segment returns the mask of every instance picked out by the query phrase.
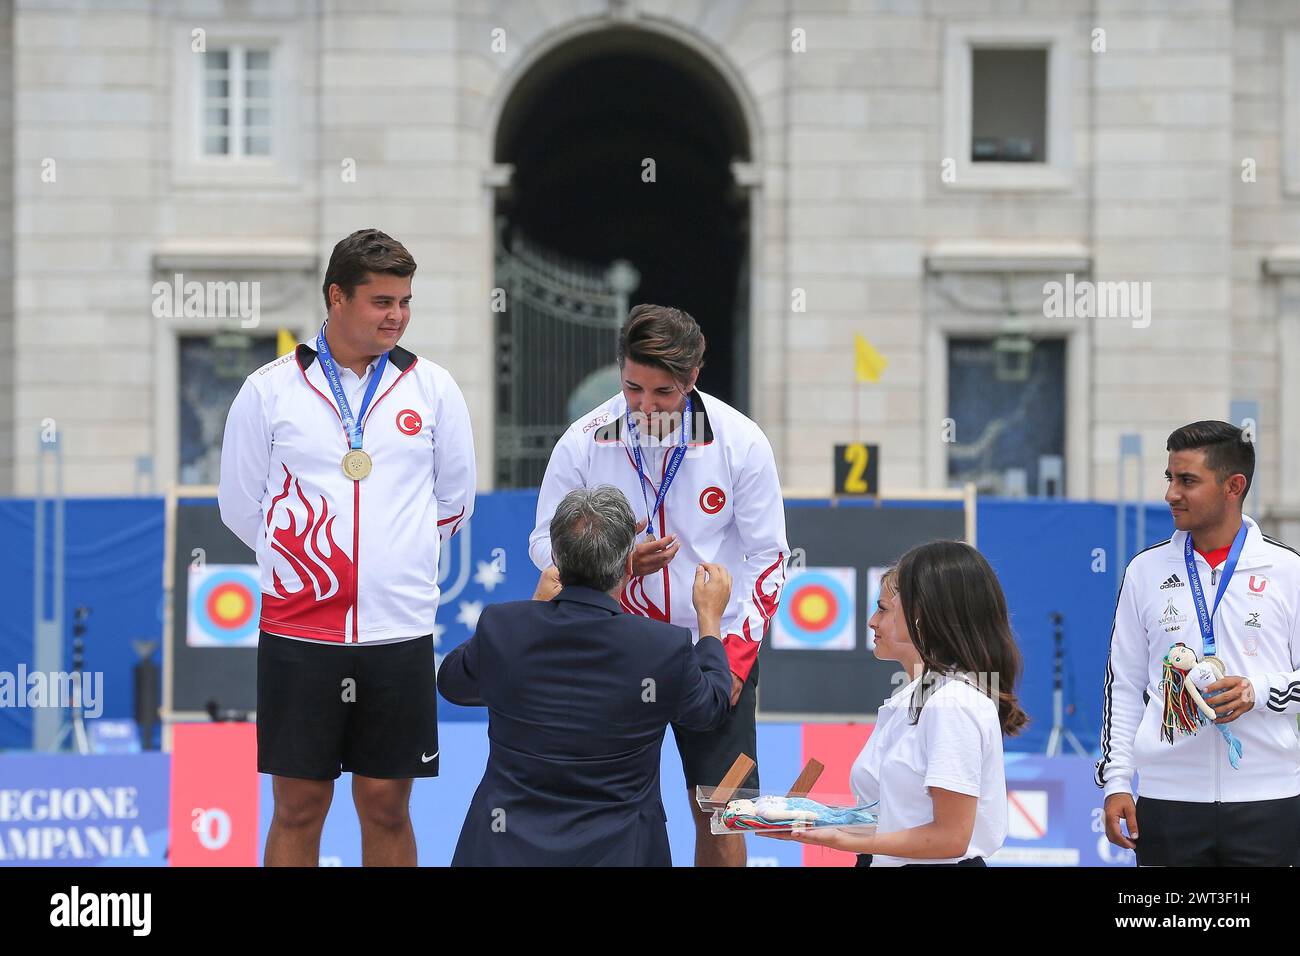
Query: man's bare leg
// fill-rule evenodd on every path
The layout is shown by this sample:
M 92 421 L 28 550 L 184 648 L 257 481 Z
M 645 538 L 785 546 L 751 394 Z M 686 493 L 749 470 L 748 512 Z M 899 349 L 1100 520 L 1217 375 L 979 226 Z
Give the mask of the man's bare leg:
M 696 829 L 695 854 L 695 867 L 746 867 L 747 863 L 746 841 L 743 835 L 716 836 L 711 833 L 710 828 L 711 811 L 702 810 L 696 802 L 694 790 L 688 790 L 688 798 Z
M 317 866 L 319 862 L 320 839 L 324 822 L 332 800 L 334 780 L 316 780 L 273 776 L 274 811 L 265 846 L 264 866 Z
M 383 779 L 367 777 L 353 773 L 353 796 L 361 827 L 363 866 L 417 866 L 417 854 L 415 838 L 409 812 L 409 802 L 413 781 L 409 779 Z

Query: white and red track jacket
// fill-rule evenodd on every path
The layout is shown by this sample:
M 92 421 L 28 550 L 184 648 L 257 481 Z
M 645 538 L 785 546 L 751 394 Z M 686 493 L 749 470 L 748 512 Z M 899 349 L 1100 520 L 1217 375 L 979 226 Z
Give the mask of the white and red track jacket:
M 693 390 L 691 446 L 655 519 L 655 537 L 678 534 L 681 548 L 668 566 L 659 573 L 631 579 L 620 598 L 625 611 L 689 627 L 697 641 L 700 637 L 692 596 L 696 565 L 707 562 L 724 565 L 733 577 L 732 596 L 722 619 L 722 636 L 732 672 L 745 680 L 753 666 L 767 621 L 776 613 L 788 555 L 783 498 L 770 444 L 758 425 L 717 398 Z M 626 401 L 621 392 L 570 426 L 554 448 L 539 495 L 535 528 L 530 537 L 530 556 L 540 570 L 552 565 L 549 523 L 564 495 L 575 488 L 610 484 L 622 490 L 639 520 L 648 516 L 626 430 Z M 680 439 L 676 431 L 660 441 L 642 434 L 645 495 L 652 507 L 671 452 Z
M 468 409 L 459 387 L 443 367 L 395 346 L 363 422 L 363 449 L 372 457 L 373 471 L 361 481 L 350 480 L 340 466 L 350 446 L 337 406 L 314 349 L 302 343 L 295 350 L 250 374 L 231 406 L 222 445 L 219 505 L 223 522 L 257 554 L 262 590 L 261 630 L 284 636 L 336 643 L 386 642 L 431 634 L 439 600 L 438 573 L 440 544 L 465 524 L 474 508 L 476 471 Z M 353 373 L 340 369 L 346 392 L 358 381 Z M 360 405 L 360 394 L 348 396 L 355 411 Z

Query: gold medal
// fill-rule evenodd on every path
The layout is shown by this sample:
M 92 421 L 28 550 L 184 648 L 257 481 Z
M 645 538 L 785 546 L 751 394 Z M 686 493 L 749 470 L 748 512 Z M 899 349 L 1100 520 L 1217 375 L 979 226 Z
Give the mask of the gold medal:
M 342 459 L 342 468 L 345 475 L 352 480 L 357 481 L 364 479 L 372 471 L 372 461 L 369 455 L 361 449 L 352 449 Z

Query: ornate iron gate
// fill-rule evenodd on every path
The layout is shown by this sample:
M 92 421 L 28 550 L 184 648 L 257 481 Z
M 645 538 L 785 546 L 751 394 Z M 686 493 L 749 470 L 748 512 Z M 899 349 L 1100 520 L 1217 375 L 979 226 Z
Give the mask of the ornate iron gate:
M 531 243 L 518 232 L 510 233 L 503 220 L 498 223 L 495 257 L 496 285 L 501 304 L 496 304 L 496 377 L 495 488 L 537 487 L 540 483 L 555 443 L 574 419 L 611 396 L 619 387 L 616 353 L 618 332 L 628 309 L 628 297 L 640 282 L 639 272 L 626 260 L 616 260 L 607 267 L 576 261 Z

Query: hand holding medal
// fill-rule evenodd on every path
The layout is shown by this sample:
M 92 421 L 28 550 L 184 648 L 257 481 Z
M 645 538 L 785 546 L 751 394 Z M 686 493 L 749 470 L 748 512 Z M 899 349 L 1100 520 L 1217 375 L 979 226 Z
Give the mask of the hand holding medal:
M 1216 710 L 1217 717 L 1214 722 L 1221 725 L 1232 722 L 1253 708 L 1255 701 L 1253 686 L 1248 678 L 1237 676 L 1221 676 L 1218 680 L 1204 688 L 1206 698 Z
M 1194 650 L 1179 642 L 1172 646 L 1164 659 L 1164 673 L 1160 685 L 1165 695 L 1161 737 L 1172 745 L 1176 735 L 1195 735 L 1203 722 L 1214 723 L 1227 744 L 1229 761 L 1233 769 L 1238 769 L 1243 750 L 1241 742 L 1224 724 L 1240 715 L 1230 710 L 1233 716 L 1225 718 L 1220 716 L 1205 698 L 1219 696 L 1218 688 L 1234 681 L 1243 681 L 1248 688 L 1250 683 L 1241 678 L 1223 678 L 1223 664 L 1212 656 L 1198 662 Z M 1234 700 L 1215 700 L 1215 706 L 1232 704 Z
M 656 539 L 653 533 L 653 521 L 663 504 L 669 489 L 675 478 L 689 446 L 689 431 L 693 405 L 689 393 L 685 397 L 679 441 L 670 455 L 652 508 L 644 488 L 650 482 L 644 471 L 640 433 L 630 407 L 626 416 L 626 425 L 633 461 L 647 514 L 644 520 L 637 523 L 636 534 L 646 531 L 647 539 L 635 547 L 633 573 L 639 576 L 656 573 L 669 563 L 676 554 L 679 544 L 674 534 Z
M 638 577 L 657 573 L 672 561 L 680 547 L 680 542 L 675 534 L 660 538 L 648 537 L 644 540 L 638 540 L 633 550 L 633 574 Z M 636 527 L 636 535 L 640 535 L 647 525 L 647 519 L 640 519 Z
M 1242 744 L 1225 725 L 1253 707 L 1253 693 L 1249 681 L 1239 677 L 1226 677 L 1226 667 L 1214 656 L 1216 649 L 1213 618 L 1233 576 L 1247 535 L 1247 528 L 1243 523 L 1235 537 L 1220 575 L 1213 608 L 1208 608 L 1195 559 L 1193 539 L 1190 533 L 1186 535 L 1184 543 L 1185 564 L 1200 629 L 1205 657 L 1199 660 L 1195 651 L 1181 643 L 1173 645 L 1164 659 L 1163 675 L 1160 685 L 1165 697 L 1161 736 L 1172 745 L 1176 734 L 1191 735 L 1196 733 L 1202 721 L 1214 723 L 1227 744 L 1230 764 L 1236 770 L 1243 752 Z M 1210 697 L 1216 698 L 1213 707 L 1206 701 Z

